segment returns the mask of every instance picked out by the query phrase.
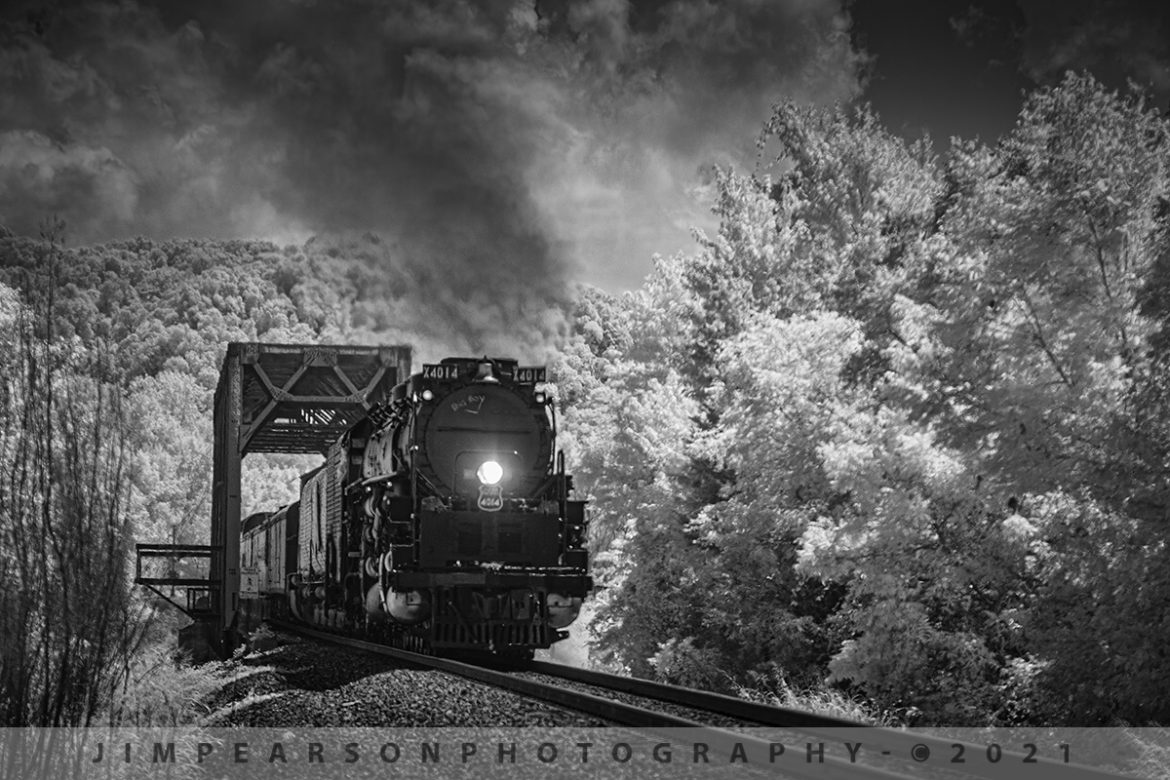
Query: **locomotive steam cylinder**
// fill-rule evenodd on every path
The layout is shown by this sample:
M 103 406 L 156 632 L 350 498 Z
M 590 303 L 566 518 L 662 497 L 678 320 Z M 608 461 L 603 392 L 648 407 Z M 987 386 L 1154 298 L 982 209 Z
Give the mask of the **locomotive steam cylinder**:
M 414 625 L 428 618 L 431 612 L 429 596 L 420 590 L 402 591 L 388 590 L 383 593 L 383 607 L 392 619 L 399 623 L 406 625 Z
M 579 614 L 583 601 L 581 597 L 573 597 L 560 593 L 548 593 L 546 599 L 546 605 L 549 623 L 552 627 L 560 629 L 566 627 L 576 620 Z

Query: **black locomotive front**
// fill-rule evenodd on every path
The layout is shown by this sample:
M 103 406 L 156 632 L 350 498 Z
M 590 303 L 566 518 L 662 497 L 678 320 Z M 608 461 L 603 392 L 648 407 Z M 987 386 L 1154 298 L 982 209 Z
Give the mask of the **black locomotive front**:
M 543 388 L 545 369 L 520 367 L 513 359 L 452 358 L 430 365 L 394 389 L 391 399 L 352 429 L 329 453 L 324 467 L 304 479 L 301 502 L 301 543 L 289 602 L 298 617 L 335 628 L 359 628 L 409 646 L 488 649 L 498 652 L 521 652 L 550 645 L 565 636 L 591 586 L 585 548 L 584 502 L 570 500 L 571 481 L 555 448 L 555 416 Z

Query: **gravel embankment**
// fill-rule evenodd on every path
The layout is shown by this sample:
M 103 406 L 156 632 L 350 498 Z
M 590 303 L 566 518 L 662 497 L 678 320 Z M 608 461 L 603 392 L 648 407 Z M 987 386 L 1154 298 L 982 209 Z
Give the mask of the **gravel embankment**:
M 205 703 L 211 713 L 205 721 L 206 726 L 290 727 L 295 726 L 330 727 L 458 727 L 547 726 L 604 727 L 604 721 L 441 672 L 404 665 L 400 662 L 344 647 L 324 644 L 286 634 L 277 634 L 278 647 L 231 662 L 224 670 L 225 685 Z
M 216 672 L 224 684 L 202 704 L 211 712 L 200 724 L 209 735 L 198 738 L 219 745 L 215 767 L 229 774 L 240 769 L 230 758 L 243 740 L 253 764 L 272 770 L 272 743 L 286 744 L 290 758 L 275 767 L 286 780 L 329 777 L 366 778 L 386 777 L 539 779 L 557 777 L 618 779 L 740 778 L 746 776 L 776 776 L 767 762 L 735 763 L 717 754 L 699 759 L 692 737 L 680 733 L 673 737 L 608 725 L 598 719 L 438 671 L 415 667 L 369 653 L 276 632 L 274 647 L 226 663 Z M 321 743 L 324 763 L 306 762 L 307 743 Z M 428 762 L 423 745 L 436 745 L 442 759 Z M 356 746 L 350 765 L 347 742 Z M 468 743 L 476 748 L 470 758 L 464 755 Z

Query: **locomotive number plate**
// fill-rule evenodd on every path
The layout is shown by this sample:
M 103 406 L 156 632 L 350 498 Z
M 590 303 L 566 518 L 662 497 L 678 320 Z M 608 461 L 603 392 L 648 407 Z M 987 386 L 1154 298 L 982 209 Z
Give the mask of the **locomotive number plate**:
M 498 485 L 484 485 L 480 487 L 478 501 L 478 506 L 481 510 L 491 512 L 498 511 L 503 507 L 502 486 Z
M 424 364 L 422 374 L 424 379 L 431 380 L 450 380 L 459 378 L 459 366 L 455 364 Z
M 523 384 L 533 384 L 546 382 L 546 367 L 542 366 L 538 367 L 517 367 L 515 371 L 515 382 Z

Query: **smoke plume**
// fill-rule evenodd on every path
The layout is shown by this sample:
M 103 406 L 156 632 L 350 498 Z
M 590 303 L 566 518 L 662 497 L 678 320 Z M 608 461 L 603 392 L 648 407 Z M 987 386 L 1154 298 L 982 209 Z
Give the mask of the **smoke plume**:
M 250 237 L 290 244 L 324 232 L 375 231 L 396 246 L 401 261 L 469 300 L 522 287 L 536 299 L 555 297 L 574 278 L 616 289 L 634 285 L 649 268 L 649 255 L 686 247 L 688 227 L 708 221 L 703 190 L 711 165 L 750 161 L 751 144 L 774 102 L 788 98 L 827 101 L 856 94 L 856 56 L 849 44 L 848 22 L 837 3 L 818 0 L 653 0 L 540 0 L 535 2 L 263 0 L 135 3 L 102 1 L 7 4 L 0 24 L 0 224 L 30 234 L 49 212 L 65 217 L 73 244 L 135 236 Z

